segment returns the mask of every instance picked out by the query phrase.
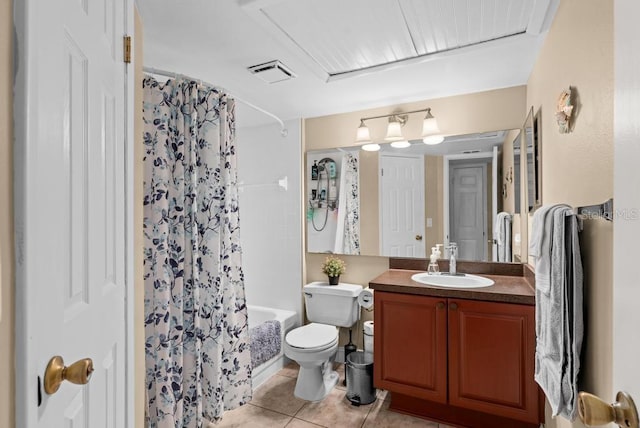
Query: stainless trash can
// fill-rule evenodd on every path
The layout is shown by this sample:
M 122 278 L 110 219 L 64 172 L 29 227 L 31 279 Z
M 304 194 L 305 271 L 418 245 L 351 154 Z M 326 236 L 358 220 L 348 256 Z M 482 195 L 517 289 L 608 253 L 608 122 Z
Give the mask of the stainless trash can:
M 373 385 L 373 360 L 370 354 L 360 351 L 356 351 L 348 355 L 346 364 L 348 368 L 346 372 L 347 380 L 347 389 L 346 398 L 354 405 L 363 405 L 372 403 L 376 398 L 376 390 Z

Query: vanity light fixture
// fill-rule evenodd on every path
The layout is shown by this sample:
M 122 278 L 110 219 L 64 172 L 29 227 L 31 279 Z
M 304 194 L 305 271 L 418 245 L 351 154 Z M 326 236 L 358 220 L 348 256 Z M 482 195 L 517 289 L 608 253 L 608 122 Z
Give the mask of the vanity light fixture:
M 408 120 L 408 115 L 414 113 L 427 112 L 423 122 L 422 132 L 421 136 L 425 144 L 438 144 L 445 140 L 440 133 L 439 127 L 435 118 L 431 113 L 430 107 L 425 109 L 415 110 L 407 112 L 396 112 L 391 114 L 362 118 L 356 134 L 356 143 L 362 144 L 362 149 L 368 151 L 375 151 L 380 150 L 380 145 L 372 141 L 369 129 L 366 125 L 364 121 L 375 119 L 388 118 L 387 132 L 384 138 L 385 141 L 391 142 L 391 146 L 395 148 L 406 148 L 411 146 L 402 133 L 402 128 Z
M 435 145 L 440 143 L 444 141 L 444 137 L 440 133 L 439 127 L 435 118 L 431 113 L 431 109 L 427 107 L 426 111 L 426 115 L 423 121 L 423 125 L 422 136 L 424 143 L 430 145 Z
M 402 116 L 394 115 L 389 116 L 389 121 L 387 129 L 387 133 L 385 137 L 385 141 L 400 141 L 404 140 L 401 128 L 406 123 L 407 117 L 406 115 Z
M 361 120 L 360 126 L 357 128 L 356 141 L 358 143 L 370 143 L 371 141 L 370 132 L 368 127 L 364 124 L 364 120 Z

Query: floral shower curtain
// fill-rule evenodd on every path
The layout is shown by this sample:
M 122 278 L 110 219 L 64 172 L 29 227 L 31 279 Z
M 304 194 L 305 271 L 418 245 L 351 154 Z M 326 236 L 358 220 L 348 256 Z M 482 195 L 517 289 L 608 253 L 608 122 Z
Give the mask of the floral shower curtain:
M 144 254 L 146 363 L 146 381 L 151 427 L 202 427 L 204 419 L 217 420 L 223 412 L 248 402 L 251 398 L 251 363 L 240 245 L 236 167 L 234 100 L 214 88 L 204 87 L 192 81 L 172 80 L 162 85 L 150 76 L 144 79 L 144 142 L 145 146 L 144 215 L 145 250 Z

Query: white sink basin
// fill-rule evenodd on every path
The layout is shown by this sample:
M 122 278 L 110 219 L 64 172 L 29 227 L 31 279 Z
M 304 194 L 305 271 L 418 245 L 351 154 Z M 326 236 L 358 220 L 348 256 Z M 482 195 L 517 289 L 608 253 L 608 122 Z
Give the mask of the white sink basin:
M 493 280 L 480 276 L 468 274 L 464 274 L 464 276 L 444 275 L 437 274 L 435 275 L 431 275 L 427 273 L 419 273 L 414 275 L 410 278 L 414 281 L 425 284 L 435 286 L 449 288 L 477 288 L 488 287 L 494 284 Z

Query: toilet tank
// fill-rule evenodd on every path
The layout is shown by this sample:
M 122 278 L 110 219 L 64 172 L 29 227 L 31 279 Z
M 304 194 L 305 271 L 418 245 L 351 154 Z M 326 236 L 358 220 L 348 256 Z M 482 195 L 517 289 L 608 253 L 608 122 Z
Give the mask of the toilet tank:
M 306 314 L 309 321 L 314 322 L 342 327 L 351 327 L 356 323 L 359 318 L 360 307 L 357 302 L 357 298 L 363 288 L 361 285 L 343 283 L 333 286 L 323 282 L 314 282 L 304 286 L 303 291 L 305 299 Z

